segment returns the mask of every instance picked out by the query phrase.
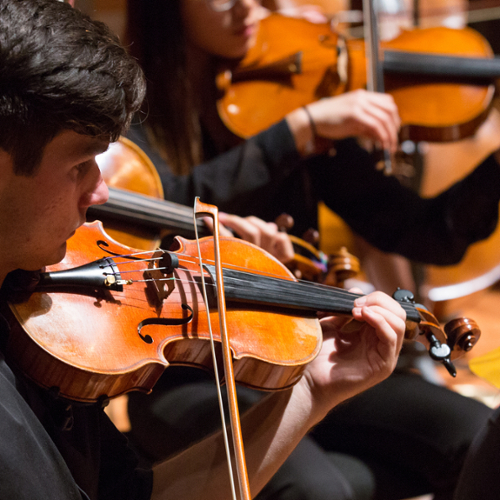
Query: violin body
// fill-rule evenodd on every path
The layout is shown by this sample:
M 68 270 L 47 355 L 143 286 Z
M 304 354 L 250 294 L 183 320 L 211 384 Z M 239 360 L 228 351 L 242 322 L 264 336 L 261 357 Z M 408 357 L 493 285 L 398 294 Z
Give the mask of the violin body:
M 247 138 L 267 128 L 280 120 L 291 111 L 319 99 L 340 94 L 347 90 L 347 61 L 345 55 L 343 38 L 333 31 L 328 24 L 311 23 L 301 19 L 272 14 L 260 21 L 259 30 L 254 44 L 236 67 L 222 68 L 216 81 L 221 96 L 217 103 L 219 115 L 227 128 L 239 137 Z
M 213 369 L 210 333 L 211 327 L 216 348 L 220 351 L 221 337 L 218 314 L 213 238 L 199 240 L 210 318 L 209 322 L 201 285 L 201 276 L 196 243 L 177 237 L 175 250 L 168 252 L 162 250 L 137 252 L 114 241 L 105 234 L 100 223 L 96 222 L 81 227 L 68 242 L 68 252 L 64 260 L 41 274 L 36 286 L 28 291 L 14 287 L 7 293 L 10 301 L 2 312 L 12 326 L 6 350 L 9 361 L 29 378 L 56 395 L 83 402 L 104 401 L 132 390 L 150 391 L 166 367 L 173 364 Z M 236 383 L 264 390 L 287 389 L 299 380 L 305 367 L 319 353 L 322 342 L 322 331 L 316 314 L 318 310 L 350 316 L 358 295 L 329 286 L 297 281 L 285 266 L 255 245 L 233 238 L 222 238 L 220 242 L 226 309 L 225 318 Z M 420 341 L 427 346 L 432 358 L 443 362 L 452 375 L 456 373 L 451 360 L 472 349 L 481 334 L 474 321 L 466 318 L 454 320 L 443 329 L 429 312 L 409 302 L 406 293 L 399 291 L 397 297 L 407 316 L 406 338 Z M 356 325 L 348 331 L 356 332 Z
M 221 94 L 217 107 L 222 120 L 231 131 L 240 137 L 247 138 L 274 124 L 293 110 L 322 98 L 366 87 L 365 41 L 357 39 L 346 40 L 332 30 L 329 24 L 315 24 L 274 14 L 261 21 L 256 43 L 237 67 L 221 71 L 216 81 Z M 384 84 L 386 92 L 392 95 L 398 107 L 402 123 L 401 140 L 442 142 L 460 139 L 472 135 L 488 114 L 494 92 L 493 78 L 500 76 L 500 65 L 493 60 L 493 53 L 487 41 L 477 32 L 468 28 L 459 30 L 441 27 L 405 31 L 395 39 L 381 43 L 381 58 L 384 71 Z M 487 67 L 464 72 L 458 70 L 476 63 L 480 59 Z M 443 74 L 442 67 L 446 65 L 450 69 Z M 418 64 L 412 62 L 416 57 L 420 58 Z M 410 57 L 410 64 L 403 64 Z
M 399 111 L 402 125 L 400 135 L 400 140 L 439 142 L 455 141 L 472 136 L 489 114 L 495 90 L 493 80 L 489 78 L 475 80 L 471 77 L 458 74 L 458 68 L 474 63 L 467 58 L 483 59 L 486 64 L 493 62 L 493 51 L 484 37 L 470 28 L 454 29 L 443 27 L 434 27 L 422 29 L 405 30 L 395 39 L 381 43 L 385 91 L 393 97 Z M 349 41 L 351 85 L 348 89 L 363 88 L 364 84 L 356 75 L 361 75 L 366 65 L 359 62 L 365 60 L 364 51 L 357 40 Z M 409 66 L 414 65 L 414 69 L 401 67 L 399 72 L 396 65 L 389 72 L 389 57 L 398 55 L 408 59 Z M 431 55 L 449 56 L 434 60 Z M 450 72 L 446 72 L 445 62 L 451 65 Z M 421 54 L 422 60 L 410 58 Z M 500 63 L 497 70 L 500 77 Z
M 107 151 L 97 156 L 96 160 L 104 180 L 111 190 L 116 189 L 145 196 L 156 199 L 164 200 L 164 193 L 160 177 L 153 163 L 140 147 L 125 137 L 120 137 L 118 141 L 111 143 Z M 137 218 L 132 224 L 127 216 L 128 212 L 125 207 L 120 207 L 121 215 L 111 217 L 105 211 L 99 219 L 105 222 L 107 233 L 118 241 L 133 248 L 148 249 L 153 249 L 159 246 L 162 235 L 161 226 L 150 224 L 137 223 Z
M 122 291 L 72 287 L 32 293 L 26 302 L 12 303 L 6 313 L 15 329 L 9 340 L 8 355 L 27 376 L 46 388 L 53 388 L 61 396 L 78 401 L 87 402 L 114 397 L 132 390 L 150 391 L 166 367 L 171 364 L 193 366 L 211 370 L 212 362 L 206 313 L 199 282 L 199 266 L 196 261 L 197 252 L 195 242 L 179 238 L 176 252 L 181 265 L 173 271 L 177 280 L 168 295 L 162 299 L 154 281 L 144 282 L 148 275 L 148 264 L 125 257 L 113 258 L 126 280 L 140 280 L 125 286 Z M 298 315 L 296 310 L 227 304 L 227 322 L 234 363 L 235 378 L 238 383 L 267 390 L 285 389 L 298 381 L 304 368 L 319 352 L 322 340 L 320 324 L 314 313 L 303 311 Z M 50 267 L 50 271 L 69 269 L 106 256 L 110 252 L 122 255 L 136 251 L 118 243 L 105 234 L 99 222 L 83 225 L 69 241 L 67 255 L 61 263 Z M 259 273 L 277 275 L 287 280 L 294 280 L 293 275 L 275 259 L 250 243 L 230 238 L 220 240 L 222 263 L 230 262 L 229 267 L 259 268 Z M 214 340 L 220 340 L 219 324 L 213 290 L 208 287 Z M 203 260 L 213 260 L 213 238 L 201 239 Z M 155 251 L 141 253 L 142 259 L 153 256 Z

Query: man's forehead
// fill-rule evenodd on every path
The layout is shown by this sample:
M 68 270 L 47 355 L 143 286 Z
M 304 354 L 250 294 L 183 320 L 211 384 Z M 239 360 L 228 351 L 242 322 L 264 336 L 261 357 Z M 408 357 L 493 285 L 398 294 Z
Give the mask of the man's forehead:
M 47 145 L 46 152 L 52 152 L 56 153 L 64 151 L 66 154 L 70 154 L 79 157 L 94 156 L 106 151 L 109 145 L 109 140 L 101 138 L 85 135 L 69 130 L 65 130 L 60 133 Z

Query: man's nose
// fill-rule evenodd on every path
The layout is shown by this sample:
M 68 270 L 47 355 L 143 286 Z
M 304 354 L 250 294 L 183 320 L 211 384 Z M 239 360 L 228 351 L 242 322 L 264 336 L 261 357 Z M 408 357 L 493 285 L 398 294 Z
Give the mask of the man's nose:
M 98 178 L 93 182 L 93 186 L 87 193 L 82 196 L 81 203 L 82 208 L 87 208 L 93 205 L 99 205 L 104 203 L 108 200 L 109 196 L 109 191 L 107 186 L 99 170 Z
M 101 175 L 99 182 L 91 196 L 91 201 L 90 205 L 99 205 L 104 203 L 108 200 L 109 196 L 109 190 L 107 185 Z

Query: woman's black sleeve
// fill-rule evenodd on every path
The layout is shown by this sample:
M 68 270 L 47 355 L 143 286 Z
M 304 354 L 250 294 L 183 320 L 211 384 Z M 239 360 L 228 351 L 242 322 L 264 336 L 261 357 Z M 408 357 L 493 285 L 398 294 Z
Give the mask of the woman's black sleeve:
M 133 125 L 127 136 L 146 152 L 156 167 L 161 177 L 166 200 L 192 206 L 195 195 L 199 196 L 204 202 L 217 205 L 221 210 L 233 213 L 240 213 L 250 205 L 257 206 L 262 199 L 268 196 L 270 190 L 299 166 L 299 156 L 296 150 L 294 140 L 286 123 L 282 121 L 263 132 L 247 140 L 240 145 L 194 168 L 191 174 L 184 176 L 175 175 L 160 155 L 149 145 L 143 128 L 139 125 Z
M 498 220 L 498 206 L 500 199 L 500 167 L 493 157 L 489 156 L 469 175 L 434 198 L 423 198 L 411 190 L 404 187 L 396 178 L 387 176 L 376 170 L 368 154 L 352 140 L 348 140 L 339 145 L 337 155 L 334 159 L 318 158 L 308 167 L 318 195 L 329 207 L 346 221 L 352 229 L 376 247 L 384 251 L 397 253 L 419 262 L 441 265 L 449 265 L 459 262 L 470 244 L 488 237 L 496 228 Z

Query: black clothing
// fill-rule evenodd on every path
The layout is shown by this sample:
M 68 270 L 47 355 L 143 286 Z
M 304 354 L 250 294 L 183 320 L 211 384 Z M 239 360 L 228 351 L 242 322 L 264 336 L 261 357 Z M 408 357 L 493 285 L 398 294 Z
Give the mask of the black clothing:
M 497 408 L 488 421 L 477 435 L 470 447 L 458 484 L 454 498 L 454 500 L 497 500 L 500 495 L 500 462 L 499 458 L 500 450 L 500 408 Z
M 435 500 L 451 497 L 471 442 L 493 411 L 483 404 L 440 386 L 425 381 L 420 375 L 404 372 L 396 372 L 380 384 L 336 407 L 311 433 L 312 438 L 324 449 L 353 456 L 368 466 L 376 479 L 376 492 L 373 498 L 383 500 L 393 500 L 417 496 L 432 492 Z
M 370 156 L 351 139 L 337 142 L 335 157 L 320 155 L 305 160 L 299 158 L 287 124 L 283 121 L 238 146 L 197 167 L 187 176 L 175 176 L 160 156 L 148 143 L 143 129 L 135 123 L 128 137 L 139 145 L 152 160 L 161 175 L 166 199 L 192 207 L 194 196 L 200 196 L 202 201 L 217 205 L 221 210 L 243 216 L 255 215 L 269 222 L 285 211 L 294 217 L 295 224 L 292 230 L 298 236 L 311 227 L 317 227 L 317 201 L 321 200 L 344 220 L 353 230 L 379 249 L 400 254 L 415 261 L 440 265 L 450 265 L 460 261 L 469 245 L 488 236 L 496 228 L 500 195 L 500 167 L 491 155 L 463 180 L 435 198 L 423 199 L 410 190 L 402 187 L 398 180 L 376 170 Z
M 101 407 L 96 404 L 79 404 L 55 398 L 47 391 L 16 375 L 5 360 L 4 355 L 0 350 L 0 419 L 2 430 L 2 440 L 0 444 L 0 498 L 26 500 L 145 500 L 150 498 L 152 489 L 152 471 L 138 469 L 138 460 L 134 452 L 127 446 L 127 440 L 113 425 Z M 7 334 L 0 321 L 0 331 L 4 340 Z

